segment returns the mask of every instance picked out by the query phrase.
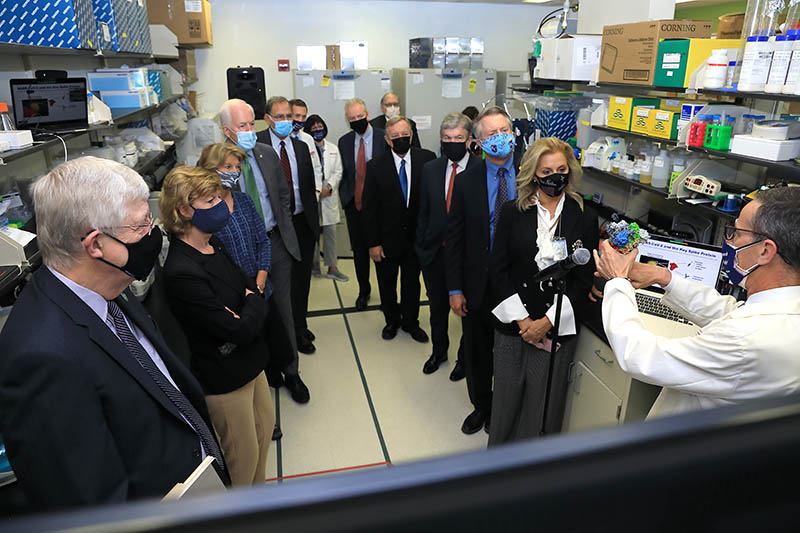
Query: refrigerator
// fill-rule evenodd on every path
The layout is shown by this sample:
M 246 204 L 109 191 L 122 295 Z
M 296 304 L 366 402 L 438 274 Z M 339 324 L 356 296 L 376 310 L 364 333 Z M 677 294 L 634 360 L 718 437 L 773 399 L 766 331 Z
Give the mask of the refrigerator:
M 498 91 L 496 72 L 492 69 L 425 69 L 395 68 L 392 72 L 392 87 L 399 97 L 402 113 L 416 122 L 422 147 L 438 153 L 440 144 L 439 127 L 445 115 L 454 111 L 460 112 L 467 106 L 474 106 L 480 111 L 487 105 L 494 105 L 496 95 Z
M 371 119 L 381 114 L 380 103 L 382 96 L 392 88 L 391 71 L 383 69 L 371 69 L 367 70 L 327 70 L 293 71 L 294 96 L 307 102 L 309 114 L 318 114 L 325 120 L 329 131 L 327 139 L 336 144 L 339 138 L 350 130 L 344 114 L 344 105 L 347 100 L 356 97 L 365 101 Z

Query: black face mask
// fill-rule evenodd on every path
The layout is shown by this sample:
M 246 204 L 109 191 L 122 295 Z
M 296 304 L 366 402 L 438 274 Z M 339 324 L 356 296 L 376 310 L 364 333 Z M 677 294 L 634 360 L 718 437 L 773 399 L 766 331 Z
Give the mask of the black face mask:
M 549 196 L 554 197 L 559 196 L 567 188 L 569 181 L 569 174 L 562 174 L 556 173 L 545 177 L 537 178 L 539 182 L 539 186 L 542 191 Z
M 392 149 L 396 155 L 402 156 L 406 154 L 410 150 L 411 144 L 411 136 L 407 137 L 399 137 L 391 140 L 392 142 Z
M 453 162 L 458 162 L 463 159 L 467 152 L 467 145 L 463 142 L 441 142 L 441 154 L 449 160 Z
M 163 236 L 159 227 L 155 226 L 150 232 L 137 242 L 133 243 L 126 243 L 107 233 L 105 235 L 125 246 L 128 251 L 128 261 L 121 267 L 101 258 L 99 260 L 113 267 L 138 280 L 142 281 L 146 280 L 153 268 L 160 252 L 162 248 Z
M 365 133 L 368 127 L 368 122 L 366 118 L 362 118 L 349 123 L 350 126 L 357 134 L 362 135 Z

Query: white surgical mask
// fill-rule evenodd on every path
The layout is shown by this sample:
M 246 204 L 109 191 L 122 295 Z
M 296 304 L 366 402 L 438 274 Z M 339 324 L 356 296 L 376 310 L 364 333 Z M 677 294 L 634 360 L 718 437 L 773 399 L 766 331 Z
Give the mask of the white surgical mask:
M 400 107 L 398 106 L 392 105 L 390 106 L 386 106 L 385 117 L 386 115 L 387 120 L 399 115 L 400 113 Z

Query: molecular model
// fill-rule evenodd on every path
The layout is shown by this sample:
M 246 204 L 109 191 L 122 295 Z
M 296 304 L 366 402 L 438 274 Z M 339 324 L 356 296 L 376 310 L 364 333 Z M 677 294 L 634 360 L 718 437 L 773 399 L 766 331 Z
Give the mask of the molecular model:
M 609 222 L 606 227 L 609 238 L 609 243 L 621 253 L 626 254 L 635 249 L 641 242 L 646 242 L 649 238 L 649 234 L 646 230 L 642 229 L 634 222 L 629 224 L 623 220 L 619 222 Z

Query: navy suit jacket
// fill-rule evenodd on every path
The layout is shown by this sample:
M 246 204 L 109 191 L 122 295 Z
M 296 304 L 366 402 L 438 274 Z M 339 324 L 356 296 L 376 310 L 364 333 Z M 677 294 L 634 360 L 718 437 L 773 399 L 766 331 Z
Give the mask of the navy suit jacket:
M 343 165 L 343 173 L 339 188 L 339 194 L 342 207 L 347 207 L 354 199 L 355 195 L 356 173 L 355 132 L 351 131 L 341 137 L 338 142 L 338 146 Z M 384 130 L 373 127 L 373 133 L 372 146 L 373 148 L 372 159 L 377 159 L 386 151 L 385 134 Z
M 46 267 L 39 268 L 20 296 L 0 336 L 0 428 L 11 463 L 24 493 L 34 507 L 50 508 L 118 502 L 145 497 L 162 497 L 178 482 L 183 482 L 201 462 L 200 440 L 176 408 L 106 324 Z M 140 303 L 127 290 L 115 301 L 157 349 L 175 383 L 212 428 L 201 386 L 169 348 Z

